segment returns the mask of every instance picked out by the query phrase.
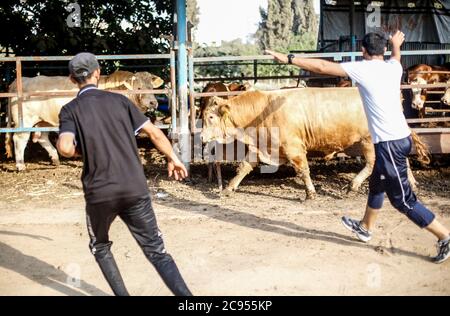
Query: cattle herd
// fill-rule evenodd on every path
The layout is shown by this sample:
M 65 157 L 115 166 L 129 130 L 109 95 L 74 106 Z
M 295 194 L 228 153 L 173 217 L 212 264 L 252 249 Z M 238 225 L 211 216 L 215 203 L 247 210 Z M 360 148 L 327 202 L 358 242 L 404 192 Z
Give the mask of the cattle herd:
M 222 178 L 220 168 L 220 161 L 225 160 L 223 147 L 238 153 L 233 155 L 226 154 L 227 160 L 240 160 L 236 176 L 231 180 L 225 190 L 226 194 L 236 190 L 243 179 L 249 173 L 260 163 L 275 166 L 288 163 L 293 166 L 299 179 L 305 184 L 307 197 L 314 198 L 315 190 L 310 177 L 307 156 L 310 151 L 321 152 L 326 159 L 330 159 L 340 152 L 344 152 L 350 147 L 358 146 L 367 163 L 348 186 L 352 190 L 358 190 L 364 180 L 370 175 L 374 161 L 374 149 L 371 142 L 366 120 L 358 90 L 347 80 L 342 80 L 336 87 L 284 89 L 269 91 L 256 91 L 249 84 L 212 82 L 207 84 L 201 92 L 215 92 L 242 91 L 240 95 L 233 97 L 201 97 L 199 104 L 199 116 L 203 121 L 202 139 L 208 149 L 209 163 L 209 180 L 211 180 L 214 166 L 220 187 L 222 190 Z M 63 105 L 69 102 L 74 96 L 26 96 L 23 101 L 22 109 L 23 127 L 59 126 L 58 115 Z M 147 72 L 134 73 L 123 71 L 116 71 L 110 75 L 101 77 L 99 88 L 113 90 L 151 90 L 159 87 L 164 83 L 162 79 Z M 450 83 L 450 65 L 440 66 L 418 65 L 407 69 L 408 84 L 415 85 L 442 83 Z M 23 93 L 44 92 L 73 91 L 77 90 L 67 77 L 56 77 L 39 76 L 31 78 L 23 78 Z M 26 131 L 6 135 L 6 151 L 8 158 L 13 156 L 12 139 L 14 144 L 14 155 L 18 172 L 25 170 L 24 153 L 31 134 Z M 128 97 L 143 112 L 156 109 L 158 105 L 156 98 L 151 94 L 132 94 Z M 32 133 L 32 141 L 40 144 L 47 152 L 55 165 L 59 163 L 58 153 L 48 138 L 48 133 Z M 422 113 L 427 99 L 436 94 L 431 94 L 432 89 L 419 88 L 412 88 L 412 107 Z M 17 98 L 9 99 L 10 118 L 8 124 L 13 127 L 18 125 L 20 120 Z M 424 162 L 429 161 L 426 145 L 413 133 L 416 150 L 420 160 Z M 450 109 L 450 87 L 447 87 L 440 100 L 440 107 Z M 269 141 L 270 146 L 261 146 L 261 134 Z M 17 85 L 15 81 L 10 85 L 9 92 L 17 92 Z M 409 180 L 415 184 L 411 171 Z M 215 146 L 208 146 L 214 142 Z

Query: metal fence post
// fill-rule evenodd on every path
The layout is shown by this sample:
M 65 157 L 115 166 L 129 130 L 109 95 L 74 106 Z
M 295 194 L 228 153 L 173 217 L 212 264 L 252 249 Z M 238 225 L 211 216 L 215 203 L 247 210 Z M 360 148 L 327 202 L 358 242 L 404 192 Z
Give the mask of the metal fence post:
M 180 150 L 181 160 L 189 171 L 191 154 L 191 148 L 187 106 L 187 95 L 188 91 L 187 86 L 187 62 L 186 39 L 187 35 L 186 28 L 186 0 L 177 0 L 176 5 L 177 3 L 177 31 L 178 49 L 177 53 L 178 59 L 177 71 L 178 77 L 178 85 L 179 115 L 180 124 L 179 137 Z
M 176 90 L 177 92 L 176 79 L 176 60 L 175 51 L 173 47 L 172 48 L 170 52 L 170 69 L 171 91 L 170 99 L 171 105 L 171 125 L 172 145 L 177 138 L 178 138 L 177 115 L 178 104 L 177 103 L 177 95 Z
M 194 92 L 194 71 L 193 52 L 191 47 L 189 50 L 188 48 L 188 65 L 189 69 L 188 73 L 189 83 L 189 94 L 190 116 L 190 124 L 191 134 L 194 134 L 196 131 L 196 113 Z

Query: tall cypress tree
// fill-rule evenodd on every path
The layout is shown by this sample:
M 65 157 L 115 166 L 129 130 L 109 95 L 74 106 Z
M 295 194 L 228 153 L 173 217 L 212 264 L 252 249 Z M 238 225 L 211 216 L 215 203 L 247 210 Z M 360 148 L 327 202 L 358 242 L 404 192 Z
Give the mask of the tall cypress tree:
M 259 46 L 263 49 L 268 48 L 286 52 L 291 49 L 309 49 L 313 48 L 317 32 L 317 20 L 314 9 L 313 0 L 269 0 L 267 10 L 260 8 L 261 20 L 256 36 Z
M 269 0 L 267 11 L 261 9 L 261 15 L 262 19 L 257 34 L 258 42 L 262 49 L 270 48 L 277 50 L 286 50 L 290 40 L 293 24 L 293 11 L 291 6 L 292 0 Z

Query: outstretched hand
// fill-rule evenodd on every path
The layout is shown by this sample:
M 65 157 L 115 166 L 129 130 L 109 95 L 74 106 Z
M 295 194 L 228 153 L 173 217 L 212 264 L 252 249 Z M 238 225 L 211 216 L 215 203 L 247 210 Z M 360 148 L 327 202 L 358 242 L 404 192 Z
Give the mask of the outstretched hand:
M 286 54 L 281 53 L 266 49 L 265 52 L 266 53 L 271 55 L 279 62 L 284 63 L 288 63 L 288 58 Z
M 395 35 L 390 36 L 390 41 L 393 47 L 395 47 L 399 48 L 403 43 L 405 39 L 405 34 L 399 30 L 394 34 Z
M 182 162 L 177 159 L 173 159 L 168 161 L 168 176 L 171 177 L 173 176 L 177 181 L 186 178 L 188 175 L 186 168 Z

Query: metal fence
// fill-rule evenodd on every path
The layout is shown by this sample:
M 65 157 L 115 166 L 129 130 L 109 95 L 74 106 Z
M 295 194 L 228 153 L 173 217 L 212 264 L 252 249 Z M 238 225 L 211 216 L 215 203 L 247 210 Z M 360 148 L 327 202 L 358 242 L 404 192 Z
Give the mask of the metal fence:
M 11 114 L 10 101 L 7 111 L 8 119 L 7 128 L 0 128 L 0 133 L 19 132 L 45 132 L 58 131 L 58 127 L 42 127 L 24 126 L 23 121 L 23 99 L 35 96 L 76 96 L 76 91 L 40 92 L 24 92 L 22 81 L 22 62 L 29 62 L 52 61 L 69 61 L 74 56 L 31 56 L 29 57 L 1 57 L 0 62 L 8 62 L 15 63 L 17 92 L 0 93 L 0 98 L 10 98 L 15 97 L 17 100 L 19 119 L 18 126 L 11 127 Z M 112 92 L 124 94 L 167 94 L 170 105 L 177 104 L 176 99 L 175 56 L 175 52 L 172 51 L 168 54 L 147 54 L 125 55 L 101 55 L 97 56 L 98 60 L 134 60 L 145 59 L 149 60 L 158 59 L 162 60 L 167 59 L 170 67 L 170 79 L 171 85 L 170 89 L 136 90 L 109 90 Z M 177 126 L 176 110 L 176 106 L 171 106 L 172 112 L 172 119 L 171 126 Z
M 0 93 L 0 98 L 7 98 L 16 97 L 18 102 L 19 116 L 19 124 L 13 128 L 10 126 L 11 122 L 11 112 L 8 108 L 8 124 L 7 128 L 0 128 L 0 133 L 15 132 L 31 132 L 40 131 L 44 132 L 57 131 L 58 127 L 43 127 L 23 126 L 23 112 L 22 105 L 24 98 L 35 96 L 73 96 L 77 93 L 73 91 L 45 92 L 24 92 L 22 84 L 22 62 L 57 61 L 69 61 L 73 56 L 34 56 L 32 57 L 6 57 L 0 58 L 0 62 L 15 62 L 16 66 L 17 93 Z M 245 62 L 251 62 L 256 65 L 262 61 L 270 61 L 274 58 L 268 55 L 248 56 L 195 57 L 191 49 L 188 49 L 188 71 L 190 110 L 190 130 L 193 134 L 196 130 L 196 125 L 195 121 L 196 113 L 194 102 L 195 98 L 210 96 L 224 96 L 237 95 L 243 92 L 199 93 L 194 92 L 194 82 L 217 79 L 219 78 L 195 78 L 194 69 L 196 64 L 204 63 Z M 96 57 L 100 60 L 109 60 L 158 59 L 162 60 L 167 59 L 170 67 L 170 75 L 171 89 L 139 90 L 111 90 L 114 92 L 125 94 L 163 94 L 167 95 L 171 105 L 171 122 L 170 126 L 174 137 L 176 137 L 178 122 L 177 115 L 179 115 L 176 88 L 176 72 L 175 51 L 171 50 L 169 54 L 150 54 L 128 55 L 100 55 Z M 313 58 L 321 58 L 330 59 L 335 61 L 350 60 L 355 60 L 363 55 L 361 52 L 332 52 L 328 53 L 307 53 L 295 54 L 296 57 Z M 428 50 L 403 51 L 401 56 L 450 56 L 450 49 Z M 449 83 L 445 84 L 423 85 L 413 86 L 419 88 L 426 88 L 449 87 Z M 262 80 L 278 78 L 286 78 L 287 76 L 282 76 L 258 77 L 256 73 L 254 77 L 250 77 L 250 80 Z M 411 89 L 412 85 L 401 85 L 402 89 Z M 297 76 L 289 76 L 291 79 L 297 79 Z M 391 52 L 386 52 L 385 56 L 389 56 Z
M 257 70 L 255 70 L 254 76 L 246 76 L 227 78 L 214 77 L 208 78 L 195 78 L 194 68 L 196 64 L 233 62 L 240 61 L 253 63 L 254 65 L 258 65 L 258 62 L 273 60 L 273 57 L 268 55 L 246 56 L 231 56 L 209 57 L 193 57 L 191 52 L 188 56 L 190 89 L 189 94 L 194 98 L 214 96 L 232 96 L 240 94 L 244 92 L 223 92 L 201 93 L 196 93 L 194 90 L 194 81 L 221 81 L 244 80 L 261 80 L 284 79 L 289 78 L 294 79 L 298 79 L 298 76 L 271 76 L 261 77 L 257 76 Z M 362 58 L 362 52 L 330 52 L 328 53 L 309 53 L 293 54 L 297 57 L 310 58 L 321 58 L 330 59 L 334 61 L 338 61 L 349 60 L 353 61 Z M 450 56 L 450 49 L 441 49 L 437 50 L 424 50 L 402 51 L 402 56 L 420 57 L 427 56 Z M 415 88 L 445 88 L 450 86 L 448 83 L 439 83 L 441 84 L 418 85 L 414 85 Z M 402 89 L 410 89 L 414 86 L 407 84 L 401 86 Z M 388 51 L 384 56 L 390 56 L 392 52 Z

